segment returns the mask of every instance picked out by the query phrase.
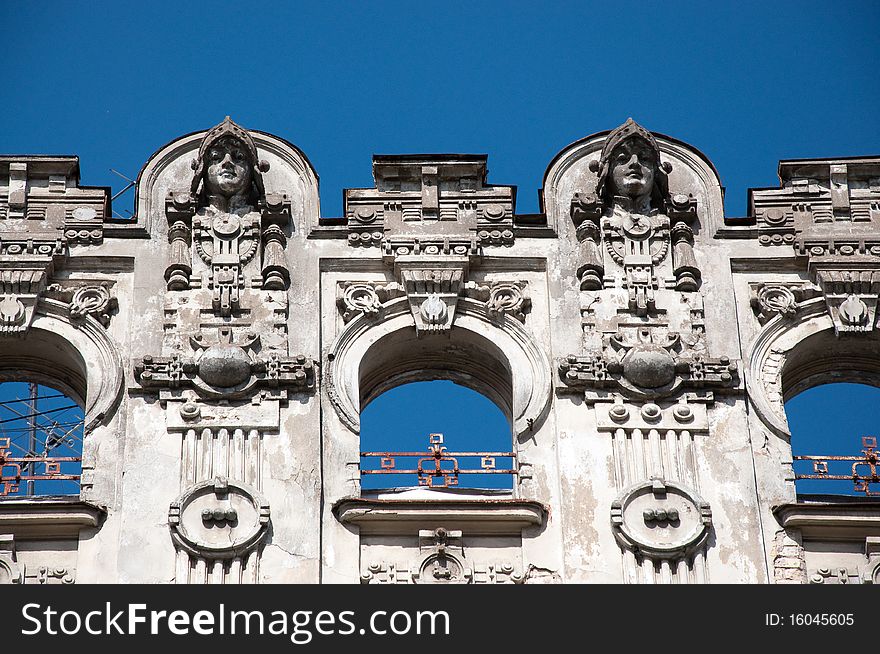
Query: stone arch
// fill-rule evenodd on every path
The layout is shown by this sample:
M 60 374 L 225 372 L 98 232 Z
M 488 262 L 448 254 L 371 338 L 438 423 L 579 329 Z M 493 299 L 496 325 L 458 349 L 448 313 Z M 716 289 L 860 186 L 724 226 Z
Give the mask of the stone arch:
M 355 433 L 360 432 L 359 410 L 382 392 L 408 382 L 435 379 L 448 379 L 470 388 L 492 399 L 510 419 L 514 435 L 521 438 L 531 432 L 546 415 L 550 406 L 552 385 L 549 360 L 519 322 L 506 316 L 493 320 L 487 318 L 483 304 L 465 297 L 459 299 L 451 334 L 417 338 L 407 298 L 398 298 L 383 306 L 385 319 L 380 322 L 366 315 L 359 316 L 345 326 L 328 353 L 327 380 L 330 398 L 342 422 Z
M 784 408 L 784 402 L 810 387 L 833 382 L 851 382 L 880 386 L 880 336 L 874 332 L 852 336 L 836 337 L 833 322 L 827 311 L 825 300 L 820 297 L 802 303 L 794 316 L 779 315 L 768 321 L 749 346 L 746 356 L 746 385 L 751 403 L 762 422 L 772 433 L 787 439 L 791 436 Z
M 84 434 L 88 433 L 111 417 L 122 397 L 124 377 L 121 357 L 117 348 L 101 325 L 92 316 L 85 316 L 74 325 L 70 321 L 70 310 L 67 304 L 49 299 L 41 301 L 27 334 L 16 339 L 15 347 L 0 348 L 0 379 L 10 381 L 36 381 L 60 389 L 84 408 Z

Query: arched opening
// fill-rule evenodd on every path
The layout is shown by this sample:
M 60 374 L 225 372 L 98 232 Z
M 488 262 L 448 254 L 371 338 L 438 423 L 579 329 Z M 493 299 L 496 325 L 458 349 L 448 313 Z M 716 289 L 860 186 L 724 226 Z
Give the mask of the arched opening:
M 79 494 L 82 463 L 84 413 L 81 399 L 72 399 L 71 394 L 36 381 L 0 381 L 0 498 Z M 25 378 L 26 374 L 18 373 L 17 378 Z
M 490 340 L 470 330 L 458 329 L 451 335 L 416 335 L 415 330 L 397 330 L 383 336 L 366 351 L 359 365 L 359 389 L 361 413 L 361 478 L 363 491 L 419 486 L 435 488 L 490 489 L 512 492 L 516 470 L 516 458 L 511 427 L 514 402 L 513 374 L 502 351 Z
M 859 383 L 840 382 L 815 386 L 801 392 L 787 401 L 785 407 L 791 433 L 791 442 L 798 495 L 838 495 L 861 496 L 880 494 L 880 478 L 876 484 L 870 481 L 872 474 L 880 472 L 872 468 L 871 453 L 876 450 L 877 438 L 880 434 L 876 420 L 875 408 L 880 402 L 880 388 Z
M 515 468 L 515 456 L 502 456 L 513 453 L 510 420 L 493 401 L 478 392 L 449 381 L 436 380 L 410 383 L 398 386 L 375 397 L 361 413 L 361 449 L 362 491 L 419 486 L 511 490 L 513 486 L 513 475 L 509 471 Z
M 787 356 L 782 372 L 782 394 L 789 427 L 798 495 L 844 495 L 864 497 L 880 493 L 880 471 L 874 467 L 876 440 L 880 435 L 875 419 L 875 408 L 880 399 L 880 343 L 874 334 L 836 336 L 831 328 L 811 335 L 799 342 Z

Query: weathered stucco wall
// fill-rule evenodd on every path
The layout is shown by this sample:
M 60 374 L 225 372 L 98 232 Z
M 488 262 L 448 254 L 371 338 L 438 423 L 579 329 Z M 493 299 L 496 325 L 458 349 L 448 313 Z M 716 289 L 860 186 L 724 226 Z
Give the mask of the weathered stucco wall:
M 0 378 L 36 379 L 72 394 L 86 409 L 81 497 L 0 500 L 0 580 L 30 583 L 560 583 L 852 583 L 876 578 L 880 507 L 869 501 L 797 497 L 783 399 L 828 379 L 878 382 L 877 298 L 880 293 L 880 159 L 781 162 L 781 188 L 752 190 L 748 218 L 725 219 L 720 177 L 705 155 L 688 145 L 629 122 L 563 148 L 546 170 L 540 215 L 516 215 L 515 188 L 489 183 L 485 156 L 411 155 L 374 157 L 375 188 L 346 190 L 343 218 L 321 217 L 316 173 L 303 153 L 279 137 L 243 129 L 228 119 L 210 130 L 176 138 L 149 159 L 138 178 L 135 220 L 111 219 L 106 189 L 80 187 L 75 157 L 0 157 L 0 268 Z M 359 411 L 365 403 L 396 384 L 442 377 L 470 387 L 493 399 L 510 419 L 517 475 L 509 493 L 438 487 L 360 492 Z

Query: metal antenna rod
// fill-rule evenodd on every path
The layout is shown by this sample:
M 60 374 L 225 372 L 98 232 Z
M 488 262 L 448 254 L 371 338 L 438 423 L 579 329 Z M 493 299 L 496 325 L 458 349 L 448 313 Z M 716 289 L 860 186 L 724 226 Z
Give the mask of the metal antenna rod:
M 37 441 L 37 420 L 37 383 L 29 382 L 29 395 L 28 404 L 29 414 L 28 419 L 29 433 L 28 456 L 32 456 L 36 453 Z M 33 479 L 27 482 L 27 495 L 33 496 L 35 491 Z M 28 466 L 30 475 L 35 475 L 35 462 L 31 462 Z
M 123 194 L 136 185 L 136 181 L 129 178 L 118 171 L 114 169 L 110 168 L 110 171 L 128 182 L 126 186 L 111 197 L 111 203 Z M 114 213 L 121 218 L 123 217 L 116 212 Z M 130 211 L 126 210 L 130 215 Z

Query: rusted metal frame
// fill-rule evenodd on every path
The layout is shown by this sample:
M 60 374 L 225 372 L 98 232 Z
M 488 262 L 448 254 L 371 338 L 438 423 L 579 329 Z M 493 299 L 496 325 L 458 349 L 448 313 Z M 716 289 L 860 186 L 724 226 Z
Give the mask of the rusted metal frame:
M 852 481 L 856 492 L 862 492 L 870 496 L 880 495 L 880 491 L 870 491 L 870 485 L 880 483 L 880 476 L 877 469 L 880 459 L 876 450 L 877 444 L 877 437 L 862 437 L 862 456 L 834 455 L 801 455 L 793 456 L 793 461 L 812 461 L 814 474 L 795 474 L 795 479 L 810 479 Z M 852 462 L 851 475 L 829 474 L 828 469 L 828 462 Z M 867 466 L 869 470 L 868 474 L 861 474 L 858 469 L 862 466 Z

